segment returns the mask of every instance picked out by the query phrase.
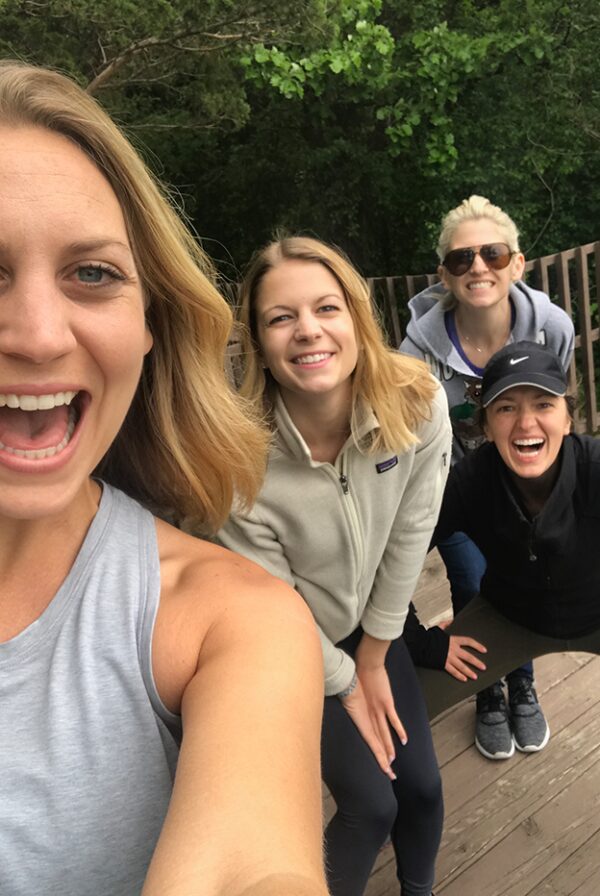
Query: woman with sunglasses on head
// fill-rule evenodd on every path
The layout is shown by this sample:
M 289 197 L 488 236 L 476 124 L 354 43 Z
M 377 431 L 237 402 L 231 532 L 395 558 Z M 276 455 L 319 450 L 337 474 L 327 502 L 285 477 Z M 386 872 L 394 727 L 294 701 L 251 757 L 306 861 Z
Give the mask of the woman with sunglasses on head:
M 565 370 L 570 363 L 574 342 L 574 328 L 568 316 L 543 293 L 527 286 L 521 279 L 525 261 L 519 248 L 517 227 L 508 215 L 487 199 L 473 195 L 447 214 L 443 221 L 437 249 L 440 264 L 438 271 L 441 281 L 412 298 L 409 303 L 411 317 L 400 350 L 426 360 L 447 394 L 453 430 L 453 463 L 473 451 L 486 439 L 478 421 L 476 395 L 486 363 L 501 346 L 525 339 L 545 344 L 557 353 Z M 549 730 L 533 686 L 533 666 L 527 663 L 507 676 L 510 717 L 501 682 L 495 682 L 477 696 L 475 746 L 489 759 L 508 759 L 515 750 L 536 751 L 547 744 Z M 437 544 L 448 574 L 455 615 L 477 594 L 486 563 L 473 541 L 459 530 Z M 448 636 L 437 627 L 427 634 L 410 615 L 406 636 L 415 660 L 441 667 L 461 680 L 474 674 L 466 648 L 478 650 L 482 645 Z
M 571 433 L 575 400 L 567 394 L 567 380 L 560 357 L 545 346 L 525 341 L 507 345 L 494 355 L 484 370 L 481 395 L 482 425 L 488 442 L 451 468 L 434 540 L 460 528 L 476 542 L 488 564 L 479 595 L 458 614 L 449 632 L 464 630 L 487 645 L 486 670 L 478 672 L 478 679 L 462 683 L 442 672 L 419 668 L 431 719 L 527 658 L 560 652 L 600 653 L 600 439 Z
M 430 896 L 443 816 L 440 777 L 414 669 L 401 636 L 407 610 L 433 530 L 448 469 L 451 435 L 444 393 L 422 363 L 390 350 L 374 317 L 368 286 L 340 252 L 312 238 L 290 237 L 273 242 L 255 256 L 241 285 L 241 318 L 246 327 L 246 369 L 241 391 L 269 418 L 274 435 L 265 482 L 251 513 L 234 515 L 220 533 L 220 540 L 293 585 L 306 600 L 320 629 L 325 666 L 325 704 L 322 735 L 323 777 L 338 807 L 325 835 L 329 887 L 333 896 L 361 896 L 380 848 L 391 833 L 402 896 Z
M 159 518 L 191 517 L 203 532 L 214 532 L 228 515 L 233 494 L 251 503 L 262 478 L 267 438 L 227 383 L 223 364 L 232 315 L 213 285 L 210 264 L 129 142 L 98 104 L 70 79 L 38 67 L 5 62 L 0 63 L 0 770 L 0 892 L 5 896 L 135 896 L 281 896 L 326 896 L 322 859 L 319 739 L 322 705 L 319 641 L 310 614 L 293 590 L 214 544 L 188 536 Z

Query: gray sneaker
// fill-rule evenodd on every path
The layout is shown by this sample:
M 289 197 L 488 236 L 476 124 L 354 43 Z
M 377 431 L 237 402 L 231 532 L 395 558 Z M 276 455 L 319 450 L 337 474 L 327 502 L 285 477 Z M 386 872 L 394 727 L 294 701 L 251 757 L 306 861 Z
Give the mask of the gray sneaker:
M 497 682 L 477 694 L 476 703 L 476 733 L 475 744 L 477 748 L 486 758 L 494 760 L 507 759 L 514 755 L 515 746 L 508 719 L 508 711 L 501 682 Z
M 509 696 L 510 720 L 516 746 L 520 752 L 536 752 L 544 748 L 548 742 L 550 735 L 550 731 L 537 697 L 532 681 L 527 677 L 520 677 L 509 681 Z

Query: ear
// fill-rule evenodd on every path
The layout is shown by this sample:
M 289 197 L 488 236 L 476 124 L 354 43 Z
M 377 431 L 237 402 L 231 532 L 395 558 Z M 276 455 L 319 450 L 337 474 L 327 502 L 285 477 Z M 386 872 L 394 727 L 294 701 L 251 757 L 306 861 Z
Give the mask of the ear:
M 518 253 L 513 256 L 511 263 L 511 279 L 514 281 L 521 279 L 524 273 L 525 261 L 524 255 L 522 253 Z
M 437 272 L 441 282 L 447 290 L 452 291 L 451 288 L 448 277 L 449 277 L 448 273 L 446 269 L 443 265 L 438 265 Z
M 145 329 L 144 340 L 144 355 L 149 353 L 153 345 L 153 337 L 146 323 Z

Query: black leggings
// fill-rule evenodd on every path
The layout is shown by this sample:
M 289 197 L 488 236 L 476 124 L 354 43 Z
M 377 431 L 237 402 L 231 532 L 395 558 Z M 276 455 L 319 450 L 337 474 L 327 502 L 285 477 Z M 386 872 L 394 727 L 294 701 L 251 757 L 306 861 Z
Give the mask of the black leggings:
M 485 672 L 478 672 L 478 679 L 474 681 L 460 682 L 444 671 L 418 668 L 418 676 L 422 685 L 430 719 L 434 719 L 440 713 L 491 684 L 528 659 L 548 654 L 571 651 L 600 654 L 600 630 L 578 638 L 563 639 L 550 637 L 538 634 L 505 618 L 484 599 L 477 597 L 458 613 L 447 632 L 471 636 L 487 647 L 488 653 L 481 656 L 487 667 Z
M 403 896 L 429 896 L 433 883 L 436 857 L 442 833 L 443 809 L 441 781 L 422 695 L 412 662 L 402 639 L 396 639 L 389 648 L 386 665 L 398 714 L 406 729 L 409 743 L 403 747 L 392 730 L 396 757 L 392 767 L 398 779 L 392 783 L 381 770 L 375 758 L 337 697 L 326 697 L 322 733 L 322 758 L 323 778 L 336 803 L 337 811 L 325 831 L 328 880 L 332 896 L 359 896 L 363 893 L 379 850 L 390 834 L 396 857 L 398 877 L 401 883 Z M 361 632 L 357 631 L 338 646 L 352 655 L 359 643 Z

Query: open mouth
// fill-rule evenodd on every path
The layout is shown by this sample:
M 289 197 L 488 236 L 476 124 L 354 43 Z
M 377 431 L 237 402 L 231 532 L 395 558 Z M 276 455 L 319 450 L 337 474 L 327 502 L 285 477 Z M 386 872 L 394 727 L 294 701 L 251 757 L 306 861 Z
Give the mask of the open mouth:
M 69 443 L 89 398 L 86 392 L 66 391 L 39 395 L 0 393 L 0 451 L 25 459 L 36 460 L 52 457 L 61 453 Z
M 512 444 L 518 454 L 524 457 L 527 456 L 536 456 L 542 448 L 545 442 L 544 438 L 530 438 L 528 439 L 524 439 L 514 440 Z

